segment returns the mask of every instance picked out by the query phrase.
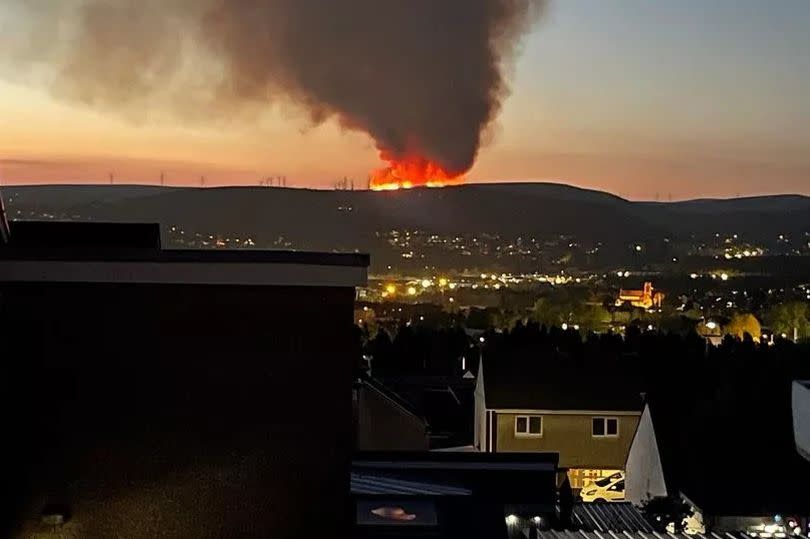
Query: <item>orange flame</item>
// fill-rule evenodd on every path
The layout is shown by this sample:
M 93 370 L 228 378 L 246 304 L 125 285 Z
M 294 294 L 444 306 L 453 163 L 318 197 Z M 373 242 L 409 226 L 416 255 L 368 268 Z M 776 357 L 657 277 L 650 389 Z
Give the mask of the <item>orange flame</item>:
M 386 159 L 389 163 L 388 167 L 377 170 L 372 173 L 370 183 L 370 188 L 375 191 L 406 189 L 423 186 L 430 187 L 441 187 L 460 184 L 464 182 L 463 173 L 452 174 L 439 165 L 429 160 L 419 157 L 401 159 Z

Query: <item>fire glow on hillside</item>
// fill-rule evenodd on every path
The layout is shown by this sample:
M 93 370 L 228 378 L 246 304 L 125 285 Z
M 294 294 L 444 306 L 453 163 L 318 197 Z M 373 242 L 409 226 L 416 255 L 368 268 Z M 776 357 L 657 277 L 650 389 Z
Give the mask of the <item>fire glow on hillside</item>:
M 436 163 L 420 157 L 412 157 L 401 159 L 388 158 L 383 154 L 383 159 L 389 162 L 389 166 L 375 171 L 371 175 L 370 188 L 375 191 L 382 191 L 414 188 L 415 187 L 442 187 L 450 185 L 456 185 L 464 183 L 464 173 L 451 173 Z

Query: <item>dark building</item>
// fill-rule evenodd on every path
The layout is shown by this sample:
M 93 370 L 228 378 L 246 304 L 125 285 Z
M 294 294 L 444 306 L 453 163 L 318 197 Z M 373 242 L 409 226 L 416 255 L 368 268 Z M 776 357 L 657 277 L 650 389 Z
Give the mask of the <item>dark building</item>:
M 529 537 L 528 532 L 560 526 L 557 506 L 557 454 L 510 454 L 433 452 L 403 453 L 368 452 L 359 454 L 353 462 L 351 483 L 354 502 L 356 527 L 352 537 L 373 539 L 397 537 L 480 538 L 491 539 Z
M 24 536 L 56 530 L 65 537 L 338 537 L 353 518 L 349 492 L 350 463 L 353 446 L 351 390 L 353 368 L 360 349 L 352 327 L 355 287 L 365 284 L 368 259 L 365 255 L 248 251 L 178 251 L 161 249 L 157 225 L 11 222 L 9 239 L 0 246 L 0 333 L 6 445 L 11 451 L 3 481 L 11 496 L 4 507 L 2 536 L 16 531 Z

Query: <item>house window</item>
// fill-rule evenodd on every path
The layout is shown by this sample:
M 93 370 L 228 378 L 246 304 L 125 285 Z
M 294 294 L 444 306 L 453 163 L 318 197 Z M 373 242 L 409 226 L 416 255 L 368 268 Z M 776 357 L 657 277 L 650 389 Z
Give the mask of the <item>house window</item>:
M 527 437 L 530 436 L 537 437 L 542 436 L 542 416 L 516 416 L 515 421 L 515 435 Z
M 594 417 L 592 420 L 592 437 L 618 437 L 619 431 L 618 422 L 618 418 L 604 417 Z

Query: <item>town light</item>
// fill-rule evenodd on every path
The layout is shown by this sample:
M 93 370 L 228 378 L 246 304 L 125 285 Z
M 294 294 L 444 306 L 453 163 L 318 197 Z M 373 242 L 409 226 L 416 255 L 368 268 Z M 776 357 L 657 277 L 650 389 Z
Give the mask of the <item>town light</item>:
M 730 276 L 726 273 L 722 273 L 720 276 L 721 280 L 724 281 L 728 281 L 729 277 Z
M 518 517 L 513 514 L 509 514 L 511 515 L 506 516 L 506 524 L 510 526 L 512 526 L 516 525 L 518 521 Z
M 423 288 L 427 288 L 431 286 L 431 281 L 427 279 L 425 279 L 421 281 L 421 284 Z
M 443 287 L 448 285 L 448 280 L 445 278 L 440 278 L 439 280 L 439 284 L 442 288 Z
M 485 343 L 486 338 L 482 336 L 478 338 L 480 343 Z
M 711 330 L 713 330 L 717 328 L 717 323 L 713 321 L 710 321 L 706 323 L 706 327 Z
M 386 292 L 390 295 L 394 295 L 396 292 L 396 287 L 394 284 L 390 284 L 386 286 Z
M 411 286 L 412 287 L 408 287 L 407 292 L 408 295 L 411 296 L 415 296 L 417 293 L 417 291 L 415 287 Z

